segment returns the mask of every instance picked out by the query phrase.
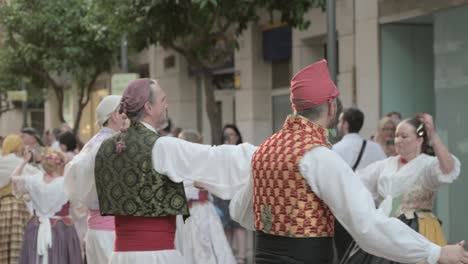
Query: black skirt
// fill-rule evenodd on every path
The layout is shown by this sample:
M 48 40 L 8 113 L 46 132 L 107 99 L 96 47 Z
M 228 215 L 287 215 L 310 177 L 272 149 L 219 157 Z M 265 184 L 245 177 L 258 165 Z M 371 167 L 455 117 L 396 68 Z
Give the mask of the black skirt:
M 372 255 L 359 248 L 355 241 L 353 241 L 347 251 L 343 259 L 341 260 L 340 264 L 403 264 L 398 262 L 393 261 L 380 257 Z M 411 228 L 417 232 L 418 232 L 419 228 L 418 219 L 416 213 L 413 219 L 408 219 L 403 215 L 400 216 L 399 219 L 406 224 Z
M 332 238 L 295 238 L 271 235 L 260 231 L 256 231 L 255 256 L 255 263 L 258 264 L 328 264 L 332 263 L 333 255 Z

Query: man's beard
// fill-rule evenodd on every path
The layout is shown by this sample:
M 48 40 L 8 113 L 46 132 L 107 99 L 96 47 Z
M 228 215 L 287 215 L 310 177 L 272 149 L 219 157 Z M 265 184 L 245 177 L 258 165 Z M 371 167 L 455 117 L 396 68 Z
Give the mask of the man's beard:
M 334 117 L 328 122 L 328 126 L 327 127 L 329 130 L 329 141 L 333 144 L 339 141 L 341 138 L 339 134 L 340 134 L 337 128 L 337 127 L 339 120 L 339 116 L 341 113 L 343 108 L 342 105 L 341 101 L 338 96 L 336 99 L 336 112 Z
M 333 129 L 337 130 L 337 126 L 339 121 L 339 117 L 343 109 L 343 107 L 340 99 L 338 97 L 334 100 L 336 100 L 336 111 L 335 115 L 328 123 L 328 129 Z
M 161 121 L 157 124 L 159 124 L 157 128 L 155 129 L 160 130 L 165 129 L 169 124 L 168 119 L 169 121 L 168 114 L 168 110 L 166 110 L 162 115 L 159 121 Z

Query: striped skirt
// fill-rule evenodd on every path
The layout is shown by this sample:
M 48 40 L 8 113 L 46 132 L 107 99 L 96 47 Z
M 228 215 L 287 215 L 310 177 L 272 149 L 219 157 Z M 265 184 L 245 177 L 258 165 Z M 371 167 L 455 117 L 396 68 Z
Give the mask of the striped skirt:
M 24 201 L 16 198 L 10 194 L 0 198 L 0 263 L 5 264 L 17 264 L 19 259 L 25 226 L 31 216 L 26 206 Z

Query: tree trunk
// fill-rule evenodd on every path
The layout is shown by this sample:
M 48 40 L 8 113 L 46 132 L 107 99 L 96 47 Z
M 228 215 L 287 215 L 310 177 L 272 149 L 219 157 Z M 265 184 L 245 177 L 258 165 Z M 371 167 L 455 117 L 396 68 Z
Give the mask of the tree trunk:
M 64 98 L 64 91 L 65 87 L 61 85 L 58 84 L 51 76 L 47 71 L 41 70 L 38 66 L 37 68 L 33 67 L 30 67 L 31 70 L 36 73 L 38 77 L 43 79 L 52 88 L 56 96 L 56 97 L 58 104 L 58 116 L 59 120 L 61 123 L 65 123 L 65 120 L 63 112 Z
M 78 137 L 79 130 L 82 116 L 84 108 L 87 106 L 91 98 L 92 91 L 95 83 L 101 71 L 97 70 L 96 70 L 89 81 L 88 82 L 86 78 L 81 79 L 78 83 L 81 90 L 79 91 L 78 106 L 79 107 L 75 119 L 73 129 L 74 134 Z
M 84 103 L 86 104 L 79 103 L 78 105 L 78 109 L 75 120 L 74 121 L 73 132 L 78 138 L 79 132 L 80 124 L 84 108 L 85 108 L 88 102 Z
M 222 144 L 222 121 L 220 105 L 216 101 L 214 91 L 215 93 L 215 88 L 213 85 L 213 81 L 212 74 L 209 67 L 203 64 L 202 60 L 198 59 L 197 56 L 192 54 L 181 48 L 174 45 L 169 45 L 169 47 L 175 50 L 185 57 L 188 63 L 191 67 L 193 69 L 202 71 L 202 75 L 206 100 L 205 104 L 208 117 L 210 123 L 211 137 L 211 145 L 218 145 Z
M 65 122 L 63 107 L 64 109 L 64 90 L 65 88 L 58 85 L 54 83 L 55 84 L 51 84 L 55 93 L 58 104 L 58 116 L 59 120 L 61 123 L 65 123 L 66 121 Z
M 212 145 L 218 145 L 222 144 L 221 140 L 222 136 L 222 122 L 220 105 L 216 101 L 214 91 L 215 91 L 214 87 L 212 83 L 212 77 L 210 73 L 206 73 L 203 75 L 205 94 L 207 115 L 210 122 Z

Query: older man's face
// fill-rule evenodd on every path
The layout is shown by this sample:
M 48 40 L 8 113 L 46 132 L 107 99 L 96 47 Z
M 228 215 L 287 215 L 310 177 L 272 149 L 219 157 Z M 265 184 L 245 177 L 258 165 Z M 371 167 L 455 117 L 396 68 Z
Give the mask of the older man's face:
M 155 103 L 152 105 L 151 112 L 152 117 L 156 125 L 156 129 L 161 129 L 165 128 L 168 124 L 168 104 L 166 94 L 164 90 L 158 85 L 157 84 L 153 87 L 154 89 L 154 93 L 153 93 L 155 97 L 154 100 Z

